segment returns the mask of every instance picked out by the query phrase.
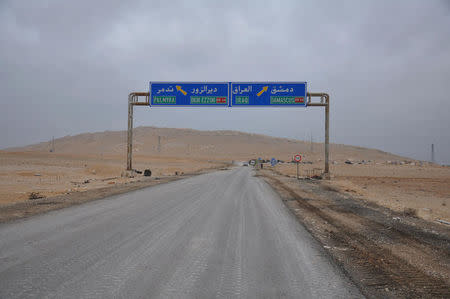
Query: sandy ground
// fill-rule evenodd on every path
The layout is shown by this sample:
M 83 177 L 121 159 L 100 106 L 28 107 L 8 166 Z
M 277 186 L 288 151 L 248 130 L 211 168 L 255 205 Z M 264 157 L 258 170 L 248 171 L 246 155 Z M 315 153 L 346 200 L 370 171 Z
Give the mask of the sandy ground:
M 122 131 L 111 132 L 89 133 L 55 139 L 54 143 L 46 142 L 19 148 L 0 151 L 0 205 L 27 201 L 31 192 L 36 192 L 43 196 L 48 197 L 73 192 L 79 192 L 128 182 L 139 179 L 120 177 L 126 165 L 126 132 Z M 142 171 L 147 168 L 152 170 L 152 177 L 164 177 L 184 173 L 194 172 L 200 169 L 217 168 L 233 160 L 243 161 L 260 157 L 267 160 L 273 157 L 279 160 L 290 161 L 295 153 L 302 153 L 304 163 L 300 165 L 300 177 L 306 177 L 321 174 L 324 168 L 323 145 L 318 143 L 311 144 L 303 141 L 230 131 L 199 131 L 188 129 L 180 129 L 145 127 L 139 127 L 134 130 L 134 168 Z M 330 144 L 332 177 L 328 186 L 358 198 L 376 203 L 398 212 L 406 209 L 424 219 L 431 220 L 441 219 L 450 221 L 450 168 L 417 161 L 378 150 L 338 144 Z M 281 163 L 273 169 L 280 173 L 293 176 L 297 173 L 295 164 Z M 350 160 L 354 164 L 344 164 Z M 48 152 L 53 147 L 55 152 Z
M 0 151 L 0 206 L 29 200 L 30 194 L 33 192 L 45 197 L 51 197 L 63 194 L 87 191 L 117 184 L 123 184 L 139 180 L 143 175 L 138 175 L 134 178 L 127 178 L 121 176 L 125 166 L 124 156 L 112 155 L 99 158 L 94 156 L 69 154 L 61 154 L 37 152 L 6 152 Z M 151 169 L 153 177 L 167 177 L 190 173 L 209 168 L 220 168 L 225 164 L 220 161 L 184 158 L 141 157 L 136 154 L 134 168 L 140 170 Z
M 368 298 L 450 298 L 450 259 L 448 258 L 450 245 L 450 229 L 446 225 L 421 219 L 412 215 L 394 211 L 370 201 L 363 200 L 357 196 L 342 192 L 328 181 L 313 179 L 302 179 L 298 180 L 294 177 L 283 175 L 268 167 L 257 172 L 257 176 L 263 176 L 266 180 L 280 195 L 285 203 L 310 232 L 323 246 L 335 260 L 338 265 L 343 268 Z
M 340 192 L 387 207 L 395 211 L 402 212 L 409 209 L 409 213 L 415 213 L 420 217 L 427 220 L 434 220 L 439 219 L 450 221 L 450 167 L 447 167 L 425 163 L 414 165 L 395 165 L 378 162 L 363 164 L 346 164 L 342 162 L 331 166 L 332 179 L 327 182 L 331 188 L 335 188 Z M 312 174 L 318 174 L 322 171 L 323 165 L 317 162 L 311 164 L 300 164 L 300 177 L 306 177 Z M 275 166 L 274 170 L 282 174 L 296 176 L 296 164 L 287 163 Z

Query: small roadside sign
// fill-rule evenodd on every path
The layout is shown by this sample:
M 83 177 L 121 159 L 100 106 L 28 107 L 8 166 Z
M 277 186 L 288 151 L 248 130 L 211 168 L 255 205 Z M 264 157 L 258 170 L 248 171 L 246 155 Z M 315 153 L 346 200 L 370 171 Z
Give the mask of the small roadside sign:
M 294 161 L 298 163 L 299 162 L 302 160 L 302 156 L 300 154 L 296 154 L 294 157 Z
M 275 166 L 277 164 L 277 160 L 274 158 L 272 158 L 271 161 L 271 166 Z
M 302 156 L 299 154 L 295 154 L 297 155 L 294 155 L 293 159 L 296 163 L 297 173 L 297 181 L 299 178 L 299 163 L 302 159 Z
M 254 166 L 256 163 L 256 161 L 255 160 L 251 160 L 250 163 L 250 165 Z

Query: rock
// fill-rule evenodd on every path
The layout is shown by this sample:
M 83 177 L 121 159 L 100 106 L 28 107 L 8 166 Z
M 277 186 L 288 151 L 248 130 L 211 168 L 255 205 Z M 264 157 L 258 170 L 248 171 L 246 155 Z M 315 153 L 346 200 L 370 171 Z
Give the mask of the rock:
M 146 176 L 150 177 L 152 173 L 150 169 L 145 169 L 144 172 L 144 176 Z
M 45 197 L 41 195 L 37 192 L 31 192 L 29 195 L 29 200 L 33 200 L 43 198 Z
M 132 178 L 134 178 L 134 172 L 132 171 L 124 171 L 121 173 L 121 177 Z

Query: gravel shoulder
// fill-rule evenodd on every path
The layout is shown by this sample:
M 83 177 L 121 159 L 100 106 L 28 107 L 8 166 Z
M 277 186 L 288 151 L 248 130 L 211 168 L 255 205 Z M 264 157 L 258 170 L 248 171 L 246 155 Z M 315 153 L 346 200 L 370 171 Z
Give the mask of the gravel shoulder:
M 286 205 L 300 221 L 322 245 L 367 297 L 372 298 L 424 297 L 443 298 L 450 298 L 450 228 L 403 213 L 396 212 L 365 200 L 341 193 L 325 182 L 310 180 L 299 180 L 268 170 L 259 170 L 256 176 L 262 176 L 282 198 Z

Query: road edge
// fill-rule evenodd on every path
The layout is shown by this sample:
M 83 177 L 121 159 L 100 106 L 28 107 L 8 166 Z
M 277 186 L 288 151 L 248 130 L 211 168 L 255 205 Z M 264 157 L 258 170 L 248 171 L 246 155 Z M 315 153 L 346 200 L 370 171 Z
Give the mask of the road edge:
M 157 177 L 151 178 L 142 177 L 142 179 L 115 185 L 97 188 L 84 191 L 70 192 L 65 194 L 33 200 L 26 201 L 0 206 L 0 225 L 10 223 L 27 219 L 53 211 L 63 209 L 97 200 L 106 199 L 106 198 L 131 192 L 155 186 L 185 179 L 196 176 L 223 170 L 228 170 L 228 167 L 221 166 L 216 168 L 204 169 L 192 173 L 188 173 L 178 176 Z
M 367 235 L 368 240 L 362 240 L 351 232 L 346 237 L 345 232 L 335 233 L 332 229 L 342 229 L 342 223 L 335 222 L 333 218 L 319 216 L 322 214 L 329 217 L 328 211 L 329 207 L 313 203 L 319 200 L 310 194 L 299 193 L 288 186 L 284 180 L 279 180 L 276 173 L 258 170 L 256 175 L 262 178 L 280 197 L 283 203 L 299 222 L 325 250 L 330 258 L 356 286 L 364 296 L 369 298 L 428 297 L 446 297 L 450 292 L 447 281 L 428 275 L 424 281 L 423 269 L 419 270 L 415 264 L 406 264 L 399 258 L 394 255 L 383 255 L 385 251 L 382 247 L 377 247 L 380 251 L 372 251 L 375 244 Z M 409 226 L 405 218 L 398 224 L 394 216 L 395 223 L 387 223 L 385 227 L 380 227 L 396 234 L 404 234 L 402 226 Z M 421 243 L 420 236 L 413 233 L 409 238 Z M 362 258 L 359 251 L 362 247 L 369 251 Z M 341 210 L 341 216 L 352 217 L 347 211 Z M 348 240 L 344 242 L 338 238 L 341 234 Z M 353 246 L 353 242 L 362 242 L 360 247 Z M 411 282 L 418 283 L 412 286 Z M 446 246 L 442 244 L 441 249 Z

